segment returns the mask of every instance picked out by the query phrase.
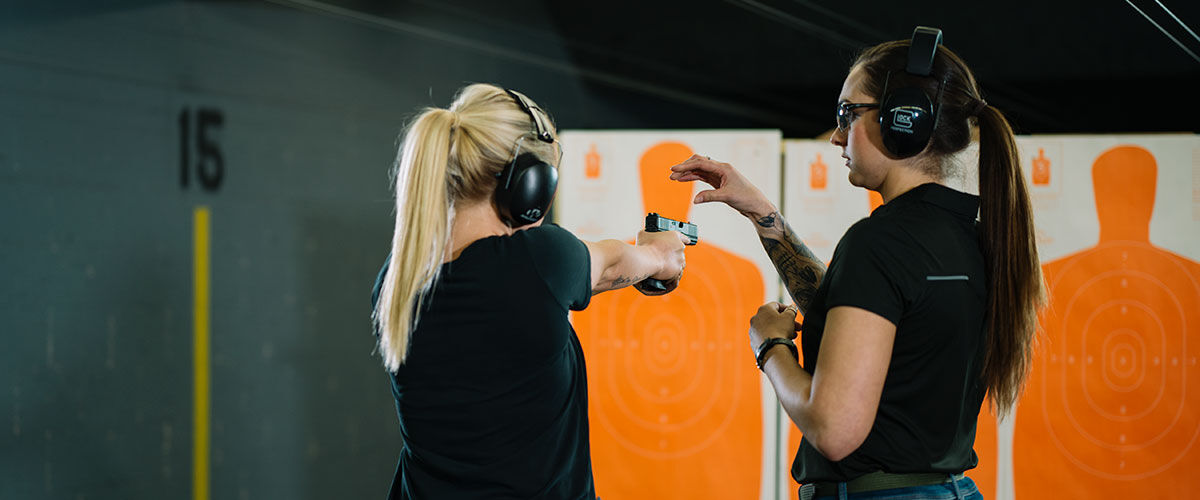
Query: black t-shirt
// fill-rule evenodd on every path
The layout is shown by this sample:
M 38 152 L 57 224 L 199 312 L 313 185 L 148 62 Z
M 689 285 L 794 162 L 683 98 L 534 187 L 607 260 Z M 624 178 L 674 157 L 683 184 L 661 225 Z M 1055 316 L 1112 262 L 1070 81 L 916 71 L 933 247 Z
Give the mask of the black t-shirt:
M 901 195 L 852 226 L 839 243 L 804 321 L 802 343 L 805 370 L 811 373 L 816 366 L 827 313 L 834 306 L 853 306 L 873 312 L 896 324 L 895 341 L 875 421 L 863 444 L 840 462 L 830 462 L 806 440 L 802 441 L 791 471 L 797 482 L 846 481 L 876 470 L 892 473 L 929 472 L 960 472 L 978 465 L 973 448 L 977 418 L 985 392 L 980 376 L 985 352 L 985 309 L 987 297 L 987 279 L 976 227 L 977 197 L 936 184 L 923 184 Z
M 424 309 L 412 334 L 408 357 L 391 379 L 404 444 L 390 494 L 391 499 L 591 499 L 595 497 L 588 436 L 586 375 L 583 354 L 577 337 L 568 320 L 568 310 L 583 310 L 591 298 L 588 248 L 569 232 L 551 224 L 505 236 L 488 237 L 472 243 L 453 261 L 443 265 L 439 280 L 426 296 Z

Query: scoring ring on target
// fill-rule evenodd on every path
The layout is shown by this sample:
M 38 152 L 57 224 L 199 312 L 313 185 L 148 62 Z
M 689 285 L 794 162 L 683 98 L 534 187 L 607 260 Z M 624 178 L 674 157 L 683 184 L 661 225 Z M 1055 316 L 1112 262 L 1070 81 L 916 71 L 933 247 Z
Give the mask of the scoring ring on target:
M 1147 318 L 1153 319 L 1157 327 L 1151 332 L 1141 332 L 1143 337 L 1156 334 L 1160 338 L 1161 352 L 1165 358 L 1169 340 L 1165 325 L 1153 310 L 1141 302 L 1126 299 L 1107 301 L 1092 309 L 1084 322 L 1080 343 L 1083 347 L 1088 345 L 1088 337 L 1098 328 L 1093 325 L 1101 315 L 1119 306 L 1138 309 L 1143 312 Z M 1092 412 L 1108 420 L 1119 421 L 1131 421 L 1146 417 L 1158 407 L 1166 394 L 1166 386 L 1162 382 L 1158 385 L 1153 400 L 1145 405 L 1144 409 L 1133 413 L 1117 414 L 1103 408 L 1094 398 L 1086 369 L 1087 364 L 1081 364 L 1079 375 L 1079 383 L 1080 391 Z M 1115 446 L 1096 438 L 1082 428 L 1066 399 L 1067 393 L 1062 393 L 1063 409 L 1069 420 L 1079 433 L 1097 445 L 1108 447 Z M 1165 365 L 1160 364 L 1160 379 L 1165 381 L 1168 375 Z M 1075 302 L 1071 300 L 1063 320 L 1070 317 Z M 1106 363 L 1106 352 L 1101 352 L 1101 363 Z M 1162 435 L 1150 441 L 1153 443 L 1166 434 L 1166 429 Z M 1175 421 L 1179 419 L 1180 413 L 1176 412 Z M 1144 343 L 1144 339 L 1134 336 L 1140 341 Z M 1108 375 L 1102 371 L 1102 379 Z
M 678 317 L 671 315 L 660 315 L 646 322 L 644 326 L 646 334 L 639 347 L 646 368 L 651 374 L 660 377 L 678 373 L 688 359 L 687 342 L 682 339 L 686 327 Z
M 1133 335 L 1138 344 L 1116 337 L 1120 330 L 1108 332 L 1101 355 L 1101 362 L 1115 361 L 1118 365 L 1112 368 L 1112 375 L 1128 378 L 1137 370 L 1138 380 L 1130 384 L 1113 384 L 1111 378 L 1104 380 L 1111 390 L 1140 385 L 1149 367 L 1150 350 L 1160 354 L 1154 358 L 1154 366 L 1163 372 L 1162 380 L 1152 403 L 1138 414 L 1121 416 L 1103 411 L 1095 402 L 1087 385 L 1086 365 L 1081 362 L 1082 393 L 1097 416 L 1111 420 L 1127 421 L 1146 416 L 1159 407 L 1168 387 L 1178 394 L 1180 402 L 1169 423 L 1154 425 L 1163 431 L 1150 438 L 1127 444 L 1123 433 L 1118 444 L 1104 442 L 1085 430 L 1076 417 L 1067 398 L 1071 385 L 1067 361 L 1075 356 L 1068 353 L 1082 352 L 1081 361 L 1087 358 L 1086 351 L 1075 351 L 1065 344 L 1060 352 L 1063 364 L 1059 367 L 1065 384 L 1047 384 L 1047 391 L 1043 392 L 1043 417 L 1055 445 L 1077 466 L 1099 476 L 1117 479 L 1139 479 L 1157 474 L 1181 460 L 1200 435 L 1200 424 L 1193 429 L 1179 428 L 1187 398 L 1187 374 L 1184 366 L 1167 370 L 1168 359 L 1172 359 L 1171 366 L 1176 367 L 1175 359 L 1186 358 L 1189 314 L 1172 289 L 1158 277 L 1144 272 L 1121 269 L 1095 275 L 1079 286 L 1069 300 L 1058 323 L 1068 344 L 1087 347 L 1086 336 L 1096 328 L 1093 324 L 1101 309 L 1118 305 L 1137 308 L 1156 324 L 1161 339 L 1160 348 L 1147 348 L 1143 337 Z M 1091 463 L 1094 451 L 1079 442 L 1063 441 L 1056 429 L 1066 430 L 1051 418 L 1052 413 L 1065 414 L 1076 435 L 1103 449 L 1121 452 L 1139 451 L 1144 455 L 1174 441 L 1165 438 L 1182 432 L 1187 436 L 1185 444 L 1152 453 L 1156 458 L 1149 463 L 1127 469 L 1123 459 L 1120 472 Z M 1164 299 L 1154 300 L 1159 307 L 1149 308 L 1144 300 L 1116 300 L 1097 306 L 1085 306 L 1077 300 L 1084 296 L 1095 297 L 1093 287 L 1105 290 L 1112 287 L 1099 286 L 1102 281 L 1120 279 L 1121 295 L 1128 297 L 1160 296 Z M 1083 330 L 1084 339 L 1071 340 L 1070 317 L 1084 311 L 1089 311 Z M 1062 407 L 1056 410 L 1049 403 L 1056 398 Z M 1132 366 L 1138 356 L 1140 347 L 1140 366 Z M 1136 281 L 1143 282 L 1142 286 L 1129 286 Z M 1169 329 L 1164 322 L 1164 318 L 1171 322 Z M 1058 398 L 1052 397 L 1051 392 L 1058 392 Z M 1127 364 L 1120 365 L 1122 355 Z
M 697 375 L 691 377 L 687 386 L 676 394 L 666 398 L 648 389 L 638 377 L 630 376 L 634 371 L 635 355 L 628 350 L 624 350 L 609 358 L 610 364 L 607 376 L 611 387 L 626 387 L 632 389 L 633 396 L 641 400 L 661 404 L 678 401 L 695 393 L 700 393 L 702 388 L 720 388 L 724 386 L 726 374 L 719 366 L 729 361 L 721 359 L 720 353 L 714 350 L 702 351 L 709 354 L 696 356 L 697 363 L 692 372 Z M 628 391 L 614 390 L 612 394 L 614 404 L 624 417 L 643 428 L 672 431 L 692 425 L 705 418 L 719 402 L 729 398 L 720 390 L 709 390 L 701 392 L 706 398 L 698 410 L 690 414 L 684 420 L 668 424 L 640 415 L 629 406 L 625 399 Z M 640 331 L 639 326 L 632 323 L 638 317 L 637 312 L 646 302 L 640 301 L 631 306 L 625 325 L 626 331 Z M 679 298 L 687 302 L 687 309 L 694 311 L 701 310 L 693 297 L 682 293 Z M 715 373 L 716 381 L 704 380 L 703 374 Z M 698 333 L 702 335 L 712 333 L 702 327 Z M 620 369 L 612 364 L 617 363 L 617 357 L 621 360 Z M 732 414 L 732 408 L 726 408 L 727 413 Z M 707 368 L 712 360 L 713 369 Z M 619 378 L 618 373 L 627 375 Z
M 1105 337 L 1100 350 L 1101 368 L 1100 374 L 1108 388 L 1114 391 L 1128 393 L 1137 389 L 1146 378 L 1148 356 L 1145 340 L 1133 330 L 1128 328 L 1122 328 L 1108 333 Z M 1136 373 L 1138 377 L 1132 377 Z

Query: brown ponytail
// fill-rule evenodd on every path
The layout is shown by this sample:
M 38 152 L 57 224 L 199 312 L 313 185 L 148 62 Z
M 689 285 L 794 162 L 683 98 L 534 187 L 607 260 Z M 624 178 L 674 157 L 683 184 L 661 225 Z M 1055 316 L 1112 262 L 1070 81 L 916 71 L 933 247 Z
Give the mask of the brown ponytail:
M 1037 312 L 1046 301 L 1035 237 L 1031 204 L 1012 130 L 1007 120 L 998 109 L 984 105 L 978 112 L 980 150 L 979 171 L 980 215 L 980 238 L 989 277 L 987 329 L 987 352 L 982 374 L 991 402 L 1002 416 L 1011 411 L 1021 391 L 1030 366 L 1033 342 L 1037 325 Z

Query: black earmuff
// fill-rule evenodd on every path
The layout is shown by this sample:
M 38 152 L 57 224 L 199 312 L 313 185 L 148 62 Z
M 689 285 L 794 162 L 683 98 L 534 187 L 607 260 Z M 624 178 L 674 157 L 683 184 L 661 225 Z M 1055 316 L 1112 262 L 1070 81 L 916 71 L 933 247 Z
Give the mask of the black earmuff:
M 541 219 L 552 202 L 556 189 L 558 175 L 556 167 L 543 161 L 533 153 L 526 152 L 519 154 L 501 173 L 496 192 L 496 201 L 500 214 L 505 221 L 514 226 L 521 226 L 534 223 Z
M 523 152 L 521 146 L 526 137 L 522 136 L 515 147 L 513 158 L 497 176 L 498 180 L 495 195 L 496 206 L 502 219 L 512 226 L 517 227 L 535 223 L 545 215 L 553 200 L 557 185 L 558 173 L 556 166 L 546 162 L 531 152 Z M 551 133 L 547 117 L 521 93 L 511 90 L 505 90 L 527 114 L 529 114 L 533 123 L 533 134 L 537 140 L 548 143 L 553 143 L 555 139 Z
M 889 90 L 891 71 L 886 75 L 879 116 L 883 144 L 890 153 L 899 158 L 907 158 L 918 154 L 925 149 L 937 124 L 941 103 L 944 81 L 939 84 L 936 98 L 932 101 L 921 87 L 901 87 Z M 929 77 L 938 45 L 942 43 L 942 33 L 940 29 L 918 26 L 914 31 L 908 54 L 908 63 L 904 72 L 917 76 Z

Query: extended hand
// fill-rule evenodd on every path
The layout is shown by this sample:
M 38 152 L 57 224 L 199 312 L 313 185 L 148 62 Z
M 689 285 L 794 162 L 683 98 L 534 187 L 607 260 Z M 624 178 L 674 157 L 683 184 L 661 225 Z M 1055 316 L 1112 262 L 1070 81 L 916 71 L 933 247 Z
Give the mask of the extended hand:
M 698 192 L 692 203 L 722 202 L 753 220 L 757 220 L 776 211 L 775 207 L 765 195 L 730 164 L 714 161 L 705 156 L 694 155 L 687 160 L 671 167 L 672 173 L 670 179 L 682 182 L 702 181 L 715 188 Z

